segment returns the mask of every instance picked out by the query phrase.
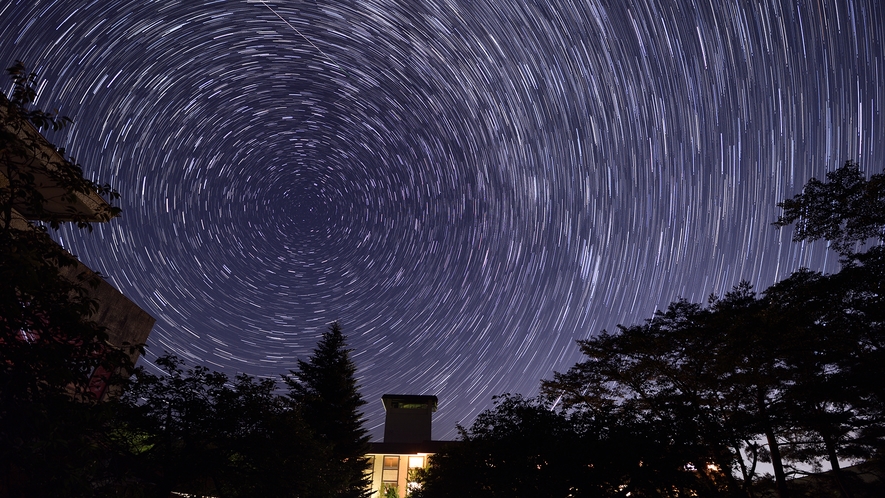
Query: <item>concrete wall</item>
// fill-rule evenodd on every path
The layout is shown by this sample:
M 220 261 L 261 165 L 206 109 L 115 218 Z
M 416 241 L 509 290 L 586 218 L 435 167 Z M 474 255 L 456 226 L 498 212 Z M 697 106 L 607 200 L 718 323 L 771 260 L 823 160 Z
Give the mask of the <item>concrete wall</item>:
M 413 395 L 396 395 L 384 394 L 382 400 L 386 413 L 385 418 L 384 443 L 418 443 L 431 440 L 432 426 L 432 414 L 437 408 L 437 396 Z
M 97 287 L 89 290 L 89 295 L 98 302 L 98 308 L 92 319 L 102 326 L 106 327 L 111 345 L 122 349 L 126 343 L 133 345 L 144 345 L 156 320 L 103 279 L 99 277 L 99 283 Z M 75 280 L 81 275 L 92 277 L 97 276 L 94 272 L 80 262 L 76 267 L 63 268 L 61 272 L 67 278 Z M 139 354 L 136 350 L 129 354 L 133 362 L 137 361 Z

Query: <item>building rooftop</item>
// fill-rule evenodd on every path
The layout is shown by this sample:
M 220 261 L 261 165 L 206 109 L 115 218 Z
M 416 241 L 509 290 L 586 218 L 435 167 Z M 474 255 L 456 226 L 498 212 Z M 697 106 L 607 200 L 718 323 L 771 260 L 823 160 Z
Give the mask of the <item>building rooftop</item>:
M 16 134 L 26 150 L 34 150 L 33 155 L 15 155 L 12 149 L 7 149 L 8 157 L 20 171 L 33 175 L 35 186 L 45 200 L 41 212 L 34 212 L 26 202 L 15 202 L 13 208 L 25 218 L 32 220 L 41 220 L 49 218 L 64 222 L 69 221 L 107 222 L 111 217 L 110 205 L 96 192 L 88 192 L 72 191 L 59 180 L 67 175 L 66 168 L 75 168 L 30 122 L 15 120 L 14 124 L 8 121 L 8 99 L 0 93 L 0 122 L 6 125 L 6 131 Z M 0 187 L 8 185 L 8 166 L 0 161 Z M 70 176 L 79 176 L 81 172 L 72 170 Z
M 431 395 L 408 395 L 386 394 L 382 396 L 382 402 L 386 411 L 392 409 L 429 409 L 433 412 L 437 411 L 438 401 L 438 397 Z

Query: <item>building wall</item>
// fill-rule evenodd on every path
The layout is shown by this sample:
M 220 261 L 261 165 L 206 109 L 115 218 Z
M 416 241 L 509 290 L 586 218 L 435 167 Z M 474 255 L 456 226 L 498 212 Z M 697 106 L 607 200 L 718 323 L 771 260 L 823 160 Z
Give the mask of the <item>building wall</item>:
M 372 475 L 372 497 L 384 498 L 383 490 L 390 486 L 395 486 L 397 490 L 397 496 L 401 498 L 408 496 L 409 482 L 409 469 L 427 467 L 429 453 L 378 453 L 368 455 L 371 461 Z
M 431 440 L 432 426 L 432 415 L 437 409 L 438 400 L 436 396 L 428 395 L 406 395 L 384 394 L 381 399 L 386 412 L 384 434 L 384 441 L 372 443 L 369 455 L 371 463 L 373 497 L 388 498 L 385 489 L 396 488 L 396 497 L 403 498 L 408 496 L 410 484 L 410 469 L 425 468 L 428 464 L 428 458 L 449 442 Z
M 384 442 L 400 442 L 404 443 L 419 442 L 431 440 L 431 428 L 432 410 L 428 408 L 420 409 L 396 408 L 386 408 L 386 416 L 384 438 Z
M 140 355 L 137 350 L 129 350 L 126 345 L 144 345 L 156 320 L 102 278 L 99 278 L 97 287 L 88 289 L 89 296 L 96 301 L 98 306 L 96 311 L 90 318 L 102 326 L 106 327 L 109 343 L 116 348 L 123 348 L 129 355 L 134 365 Z M 65 267 L 60 269 L 62 275 L 69 279 L 76 281 L 78 275 L 84 274 L 88 277 L 95 276 L 94 272 L 80 262 L 76 267 Z

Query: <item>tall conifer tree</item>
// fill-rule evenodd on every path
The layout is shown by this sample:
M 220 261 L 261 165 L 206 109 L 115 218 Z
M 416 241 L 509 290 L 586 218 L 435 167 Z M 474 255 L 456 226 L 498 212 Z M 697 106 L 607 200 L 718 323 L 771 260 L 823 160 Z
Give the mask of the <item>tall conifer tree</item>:
M 307 422 L 321 442 L 327 445 L 333 456 L 325 477 L 336 491 L 334 496 L 360 498 L 370 496 L 370 477 L 367 473 L 369 448 L 367 431 L 363 428 L 361 408 L 365 403 L 359 392 L 355 377 L 356 368 L 350 357 L 351 350 L 347 349 L 345 338 L 338 323 L 334 321 L 323 335 L 308 361 L 299 360 L 297 370 L 292 370 L 285 380 L 289 387 L 289 397 L 301 406 Z

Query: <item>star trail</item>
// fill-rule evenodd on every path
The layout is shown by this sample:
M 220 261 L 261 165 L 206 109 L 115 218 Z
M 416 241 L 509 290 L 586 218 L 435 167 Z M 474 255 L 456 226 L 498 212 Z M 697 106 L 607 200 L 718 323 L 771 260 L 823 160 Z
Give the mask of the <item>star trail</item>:
M 38 105 L 74 117 L 74 126 L 49 137 L 82 163 L 89 176 L 113 184 L 122 194 L 123 217 L 86 234 L 66 228 L 56 234 L 59 241 L 157 319 L 145 364 L 166 350 L 215 369 L 276 377 L 307 357 L 330 321 L 339 319 L 353 349 L 372 435 L 381 439 L 382 393 L 436 394 L 440 399 L 433 437 L 453 440 L 456 422 L 467 426 L 497 393 L 535 394 L 540 381 L 580 360 L 574 341 L 623 323 L 637 323 L 680 296 L 699 302 L 746 279 L 763 289 L 801 266 L 832 271 L 838 263 L 822 244 L 793 244 L 789 231 L 776 231 L 777 202 L 798 192 L 806 181 L 853 159 L 869 172 L 881 172 L 885 150 L 882 105 L 885 94 L 885 10 L 878 0 L 745 1 L 595 0 L 518 1 L 452 0 L 42 1 L 9 1 L 0 7 L 0 50 L 6 67 L 19 58 L 40 75 Z

